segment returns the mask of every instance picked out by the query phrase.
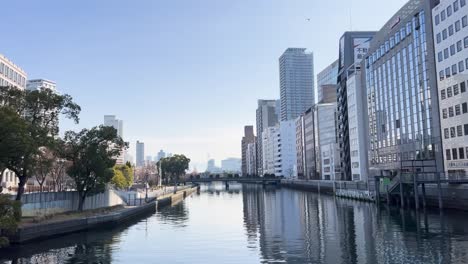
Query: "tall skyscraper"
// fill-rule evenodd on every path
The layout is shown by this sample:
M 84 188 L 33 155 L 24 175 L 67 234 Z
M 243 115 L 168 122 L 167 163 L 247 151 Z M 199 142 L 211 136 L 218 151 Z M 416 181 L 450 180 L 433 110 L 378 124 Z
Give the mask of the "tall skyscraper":
M 156 161 L 162 160 L 161 159 L 166 157 L 166 153 L 162 150 L 160 150 L 157 155 Z
M 118 119 L 117 120 L 115 115 L 105 115 L 104 118 L 104 126 L 110 126 L 114 127 L 117 131 L 118 137 L 119 135 L 122 139 L 123 137 L 123 121 Z
M 26 72 L 7 58 L 0 53 L 0 86 L 14 86 L 19 88 L 23 90 L 26 88 L 26 84 L 27 76 Z
M 400 9 L 384 26 L 375 36 L 371 42 L 368 54 L 362 64 L 363 75 L 363 83 L 367 91 L 367 99 L 369 130 L 369 149 L 370 167 L 388 176 L 397 174 L 407 170 L 430 173 L 443 171 L 443 163 L 440 126 L 439 108 L 432 22 L 432 10 L 439 1 L 433 0 L 422 1 L 418 0 L 411 0 Z M 439 84 L 449 83 L 456 84 L 458 77 L 450 78 L 451 68 L 447 65 L 447 73 Z M 443 28 L 436 27 L 436 34 Z M 466 6 L 464 12 L 466 16 Z
M 317 75 L 317 82 L 318 94 L 317 103 L 325 102 L 330 93 L 335 93 L 336 95 L 336 88 L 338 73 L 338 60 L 336 60 L 319 73 Z M 328 87 L 334 87 L 334 91 L 330 88 Z
M 468 6 L 465 1 L 441 0 L 439 4 L 432 9 L 434 39 L 436 59 L 436 71 L 438 74 L 439 111 L 441 125 L 444 167 L 444 172 L 449 176 L 468 175 L 468 94 L 467 90 L 468 80 Z
M 42 79 L 36 79 L 32 80 L 28 80 L 27 82 L 26 89 L 29 90 L 39 90 L 48 89 L 55 92 L 56 90 L 56 83 L 53 81 Z
M 314 80 L 313 57 L 313 53 L 306 53 L 306 48 L 288 48 L 279 59 L 280 83 L 281 116 L 281 121 L 295 120 L 297 117 L 311 107 L 312 107 L 315 102 L 314 93 Z
M 136 166 L 138 167 L 142 167 L 145 165 L 144 154 L 145 153 L 144 148 L 144 143 L 139 141 L 137 141 L 136 144 Z
M 258 106 L 256 112 L 256 120 L 257 142 L 256 146 L 257 158 L 257 164 L 256 168 L 258 176 L 263 176 L 264 172 L 263 171 L 263 162 L 262 164 L 263 156 L 263 152 L 262 148 L 263 144 L 262 135 L 265 129 L 275 126 L 279 123 L 279 118 L 277 108 L 277 100 L 258 100 Z
M 349 77 L 353 74 L 355 74 L 355 70 L 360 68 L 360 63 L 368 51 L 370 42 L 375 34 L 375 32 L 345 32 L 343 36 L 341 37 L 339 45 L 339 69 L 337 83 L 337 106 L 338 128 L 337 126 L 340 151 L 340 155 L 342 172 L 340 180 L 352 180 L 350 142 L 349 119 L 349 111 L 348 92 L 347 86 Z M 356 112 L 356 102 L 352 102 L 354 108 L 350 111 Z M 356 89 L 363 89 L 363 87 L 357 87 Z M 362 112 L 358 114 L 364 114 Z
M 242 174 L 243 176 L 247 175 L 247 150 L 248 144 L 255 142 L 256 138 L 253 131 L 253 126 L 245 126 L 244 129 L 244 135 L 241 141 L 242 166 L 241 167 Z

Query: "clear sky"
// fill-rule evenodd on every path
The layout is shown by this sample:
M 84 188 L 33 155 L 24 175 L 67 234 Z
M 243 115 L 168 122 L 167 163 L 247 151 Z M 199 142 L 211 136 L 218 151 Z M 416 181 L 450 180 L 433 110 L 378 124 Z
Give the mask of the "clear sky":
M 257 99 L 275 99 L 279 97 L 278 58 L 287 47 L 304 47 L 314 52 L 316 74 L 338 57 L 338 41 L 343 32 L 349 30 L 378 30 L 407 1 L 403 0 L 167 0 L 86 0 L 74 1 L 52 0 L 3 1 L 1 7 L 2 27 L 0 41 L 0 52 L 27 71 L 29 78 L 44 78 L 56 81 L 60 92 L 70 94 L 83 107 L 80 125 L 62 121 L 61 130 L 78 129 L 102 124 L 104 114 L 114 114 L 124 121 L 124 140 L 131 142 L 131 148 L 137 139 L 145 142 L 145 155 L 156 155 L 160 149 L 173 153 L 183 153 L 190 157 L 199 170 L 204 170 L 208 155 L 218 161 L 227 157 L 240 157 L 240 142 L 244 125 L 254 124 Z M 135 156 L 133 147 L 130 152 Z

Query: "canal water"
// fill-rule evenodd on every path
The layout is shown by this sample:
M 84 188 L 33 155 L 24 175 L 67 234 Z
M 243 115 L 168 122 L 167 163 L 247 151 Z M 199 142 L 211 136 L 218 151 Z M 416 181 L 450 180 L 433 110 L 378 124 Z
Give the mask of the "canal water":
M 96 230 L 74 234 L 0 251 L 0 263 L 333 263 L 468 263 L 468 213 L 445 212 L 442 216 L 438 211 L 416 213 L 411 211 L 402 213 L 399 209 L 382 207 L 378 208 L 373 204 L 336 198 L 331 196 L 293 190 L 253 185 L 231 184 L 228 191 L 221 182 L 203 185 L 200 194 L 194 194 L 181 203 L 164 209 L 143 219 L 118 228 Z

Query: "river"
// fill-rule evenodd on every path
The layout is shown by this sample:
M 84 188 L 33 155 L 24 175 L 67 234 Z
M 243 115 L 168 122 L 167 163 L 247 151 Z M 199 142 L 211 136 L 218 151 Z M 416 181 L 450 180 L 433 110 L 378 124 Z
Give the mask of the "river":
M 89 231 L 29 244 L 0 252 L 0 263 L 333 263 L 468 263 L 468 213 L 458 212 L 446 212 L 442 215 L 437 211 L 416 213 L 412 211 L 401 212 L 398 208 L 377 207 L 373 204 L 336 198 L 331 196 L 280 188 L 232 184 L 227 191 L 221 183 L 202 185 L 200 194 L 194 194 L 179 204 L 165 208 L 156 213 L 122 227 Z

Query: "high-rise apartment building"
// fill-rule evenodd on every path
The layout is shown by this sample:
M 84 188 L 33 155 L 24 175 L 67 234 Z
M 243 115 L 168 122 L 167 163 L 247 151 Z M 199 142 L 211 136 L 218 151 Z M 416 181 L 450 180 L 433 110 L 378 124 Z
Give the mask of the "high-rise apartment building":
M 263 145 L 262 134 L 264 130 L 270 127 L 273 127 L 277 125 L 279 120 L 277 105 L 277 100 L 258 100 L 258 106 L 256 112 L 256 121 L 257 141 L 256 148 L 257 156 L 256 154 L 257 163 L 256 167 L 257 172 L 255 173 L 259 176 L 263 176 L 265 174 L 263 171 Z
M 145 153 L 144 148 L 144 143 L 139 141 L 137 141 L 136 144 L 136 166 L 138 167 L 142 167 L 145 165 L 144 154 Z
M 317 103 L 321 103 L 324 99 L 325 100 L 329 99 L 330 93 L 335 93 L 336 95 L 336 88 L 338 73 L 338 60 L 336 60 L 319 73 L 317 75 L 317 86 L 318 94 Z M 334 87 L 334 91 L 330 89 L 330 87 Z
M 317 131 L 318 138 L 317 151 L 318 155 L 317 162 L 319 165 L 317 166 L 320 171 L 320 176 L 322 180 L 336 180 L 341 178 L 340 157 L 340 151 L 337 138 L 336 129 L 336 102 L 331 103 L 321 103 L 316 105 Z
M 32 80 L 28 80 L 27 82 L 26 89 L 29 90 L 39 90 L 48 89 L 52 91 L 56 92 L 56 83 L 53 81 L 42 79 L 36 79 Z
M 439 1 L 433 0 L 422 1 L 418 0 L 411 0 L 396 13 L 372 39 L 368 53 L 362 65 L 363 83 L 367 91 L 369 134 L 369 165 L 371 169 L 380 171 L 385 175 L 393 175 L 406 171 L 417 171 L 421 173 L 432 173 L 443 171 L 443 163 L 440 126 L 437 80 L 432 22 L 432 10 Z M 440 84 L 448 83 L 457 79 L 448 77 L 445 73 L 444 80 Z M 457 42 L 452 43 L 446 42 L 444 50 Z M 440 27 L 436 27 L 436 33 L 445 30 Z M 451 73 L 451 65 L 447 73 Z
M 468 169 L 468 94 L 467 90 L 468 80 L 468 6 L 465 0 L 441 0 L 439 4 L 434 7 L 432 11 L 434 41 L 435 45 L 434 49 L 436 56 L 436 71 L 438 75 L 439 112 L 442 137 L 444 172 L 450 177 L 452 176 L 467 175 Z M 436 112 L 434 107 L 431 108 Z
M 243 176 L 247 175 L 247 150 L 248 144 L 254 143 L 256 139 L 256 138 L 253 131 L 254 131 L 253 126 L 245 126 L 244 129 L 244 135 L 241 141 L 241 157 L 242 162 L 241 171 Z
M 313 57 L 313 53 L 307 53 L 305 48 L 288 48 L 279 59 L 280 83 L 281 116 L 281 121 L 295 120 L 300 115 L 315 104 L 314 93 L 314 78 Z
M 117 131 L 117 135 L 122 138 L 123 138 L 123 121 L 121 120 L 116 119 L 116 115 L 105 115 L 104 118 L 104 126 L 109 126 L 115 128 Z M 43 86 L 41 85 L 46 85 L 48 83 L 40 82 L 36 82 L 30 83 L 28 80 L 28 89 L 44 89 L 42 88 L 51 89 L 52 91 L 52 87 L 47 86 Z M 125 163 L 125 154 L 123 149 L 122 149 L 119 154 L 116 158 L 116 164 L 121 165 Z
M 317 147 L 318 145 L 316 112 L 315 106 L 310 108 L 302 114 L 296 119 L 296 137 L 295 146 L 296 150 L 297 174 L 298 178 L 303 179 L 320 179 L 320 171 L 318 159 L 318 151 Z
M 341 180 L 353 180 L 351 166 L 352 168 L 351 160 L 349 123 L 348 100 L 348 89 L 347 85 L 349 76 L 355 72 L 355 69 L 360 67 L 360 63 L 368 51 L 370 42 L 376 32 L 345 32 L 343 36 L 340 38 L 339 49 L 339 54 L 337 86 L 337 127 L 340 150 L 340 166 L 342 170 L 342 174 L 340 174 Z M 365 114 L 363 111 L 358 114 Z M 363 88 L 354 88 L 358 90 Z
M 0 86 L 12 86 L 17 87 L 23 90 L 26 88 L 27 75 L 25 71 L 1 54 L 0 55 Z

